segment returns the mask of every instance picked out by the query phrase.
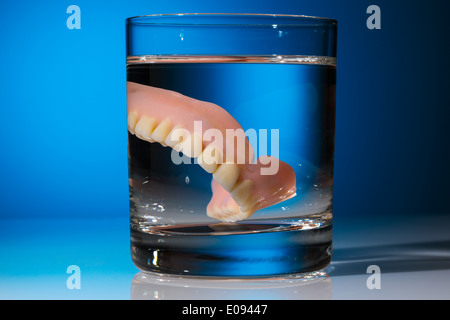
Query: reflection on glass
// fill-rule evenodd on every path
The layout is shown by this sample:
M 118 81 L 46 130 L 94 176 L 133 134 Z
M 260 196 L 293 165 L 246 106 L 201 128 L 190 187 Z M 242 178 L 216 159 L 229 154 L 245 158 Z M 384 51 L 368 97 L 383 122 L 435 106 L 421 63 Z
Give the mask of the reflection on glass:
M 297 276 L 268 279 L 241 280 L 235 279 L 206 279 L 156 275 L 149 273 L 140 272 L 135 275 L 132 281 L 131 288 L 131 299 L 134 300 L 327 300 L 332 298 L 332 286 L 331 279 L 325 271 L 317 271 Z

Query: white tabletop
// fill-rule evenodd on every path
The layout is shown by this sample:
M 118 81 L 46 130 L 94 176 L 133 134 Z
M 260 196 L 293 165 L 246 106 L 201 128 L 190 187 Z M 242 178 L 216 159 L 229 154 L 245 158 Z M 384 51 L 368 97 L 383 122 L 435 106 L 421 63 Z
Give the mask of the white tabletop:
M 333 260 L 328 268 L 312 275 L 307 280 L 303 277 L 259 280 L 210 280 L 160 276 L 141 273 L 130 261 L 128 219 L 4 219 L 0 221 L 0 281 L 1 285 L 0 299 L 110 299 L 193 300 L 203 299 L 214 300 L 246 300 L 355 299 L 450 299 L 450 217 L 440 215 L 389 218 L 381 217 L 362 217 L 350 219 L 340 219 L 335 214 L 333 230 Z M 67 269 L 72 265 L 78 266 L 80 271 L 80 288 L 69 288 L 68 281 L 73 272 Z M 379 273 L 373 274 L 368 266 L 377 266 Z

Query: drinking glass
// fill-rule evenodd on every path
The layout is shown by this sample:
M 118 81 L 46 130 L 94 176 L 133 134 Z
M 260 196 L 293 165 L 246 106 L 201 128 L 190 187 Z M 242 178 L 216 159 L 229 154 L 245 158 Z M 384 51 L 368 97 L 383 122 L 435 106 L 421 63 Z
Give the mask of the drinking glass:
M 334 144 L 336 75 L 336 44 L 337 22 L 332 19 L 295 15 L 259 14 L 159 14 L 127 18 L 127 102 L 131 251 L 133 263 L 144 272 L 191 277 L 252 278 L 300 276 L 328 267 L 332 254 L 332 199 Z

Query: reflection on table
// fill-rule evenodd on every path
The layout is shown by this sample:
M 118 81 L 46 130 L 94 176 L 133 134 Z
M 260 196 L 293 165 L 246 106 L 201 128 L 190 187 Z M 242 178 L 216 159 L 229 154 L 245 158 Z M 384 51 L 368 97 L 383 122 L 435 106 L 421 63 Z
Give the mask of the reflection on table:
M 140 272 L 135 275 L 132 281 L 131 288 L 131 300 L 182 300 L 186 299 L 195 300 L 288 300 L 331 299 L 332 295 L 332 288 L 331 279 L 325 271 L 319 271 L 301 275 L 282 278 L 260 279 L 211 279 L 191 278 L 162 275 Z

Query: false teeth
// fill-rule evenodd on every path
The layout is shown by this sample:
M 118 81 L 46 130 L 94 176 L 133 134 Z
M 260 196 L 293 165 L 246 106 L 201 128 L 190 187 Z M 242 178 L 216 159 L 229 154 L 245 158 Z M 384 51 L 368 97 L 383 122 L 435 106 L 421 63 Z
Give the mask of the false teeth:
M 154 130 L 157 124 L 156 119 L 150 117 L 144 116 L 142 116 L 137 123 L 134 130 L 135 131 L 135 135 L 140 138 L 147 141 L 154 141 L 151 137 L 152 133 Z
M 218 166 L 218 165 L 222 163 L 222 154 L 220 150 L 215 146 L 213 144 L 209 144 L 203 151 L 201 155 L 198 157 L 197 161 L 200 166 L 207 172 L 210 173 L 214 173 Z
M 189 131 L 181 126 L 177 125 L 171 131 L 168 135 L 165 141 L 165 144 L 174 149 L 177 151 L 180 151 L 180 146 L 185 139 L 190 135 Z
M 195 158 L 199 156 L 202 152 L 202 146 L 203 142 L 202 139 L 202 135 L 197 133 L 193 133 L 187 137 L 186 138 L 181 144 L 180 147 L 180 151 L 187 156 L 191 158 Z
M 131 112 L 129 112 L 127 120 L 128 128 L 128 129 L 132 135 L 133 134 L 136 132 L 134 130 L 137 122 L 138 120 L 138 116 L 137 112 L 133 111 Z
M 131 82 L 127 82 L 127 95 L 128 115 L 127 124 L 129 132 L 144 140 L 151 142 L 157 142 L 164 146 L 168 146 L 192 158 L 197 158 L 197 163 L 207 172 L 213 175 L 212 186 L 213 194 L 210 202 L 207 207 L 208 216 L 225 221 L 234 221 L 246 219 L 256 211 L 288 199 L 295 196 L 296 185 L 295 172 L 287 163 L 273 159 L 268 158 L 268 163 L 260 158 L 254 163 L 255 153 L 241 126 L 226 110 L 212 103 L 197 100 L 172 91 Z M 228 135 L 228 131 L 234 132 L 233 139 L 228 139 L 222 136 L 210 144 L 211 139 L 202 140 L 202 135 L 208 130 L 214 130 L 220 134 Z M 196 120 L 204 124 L 205 132 L 195 130 Z M 265 176 L 262 171 L 269 163 L 272 170 Z M 219 143 L 221 137 L 226 144 L 226 148 Z M 272 160 L 276 160 L 275 165 L 272 169 Z M 192 125 L 194 130 L 188 130 Z M 232 147 L 227 145 L 232 141 Z M 238 143 L 234 144 L 235 139 Z
M 169 119 L 164 119 L 156 128 L 151 135 L 151 138 L 155 141 L 165 146 L 166 145 L 164 142 L 172 129 L 171 122 Z
M 221 164 L 213 174 L 213 177 L 226 191 L 231 192 L 231 191 L 235 184 L 239 176 L 239 168 L 236 164 L 232 163 L 223 163 L 225 164 Z

